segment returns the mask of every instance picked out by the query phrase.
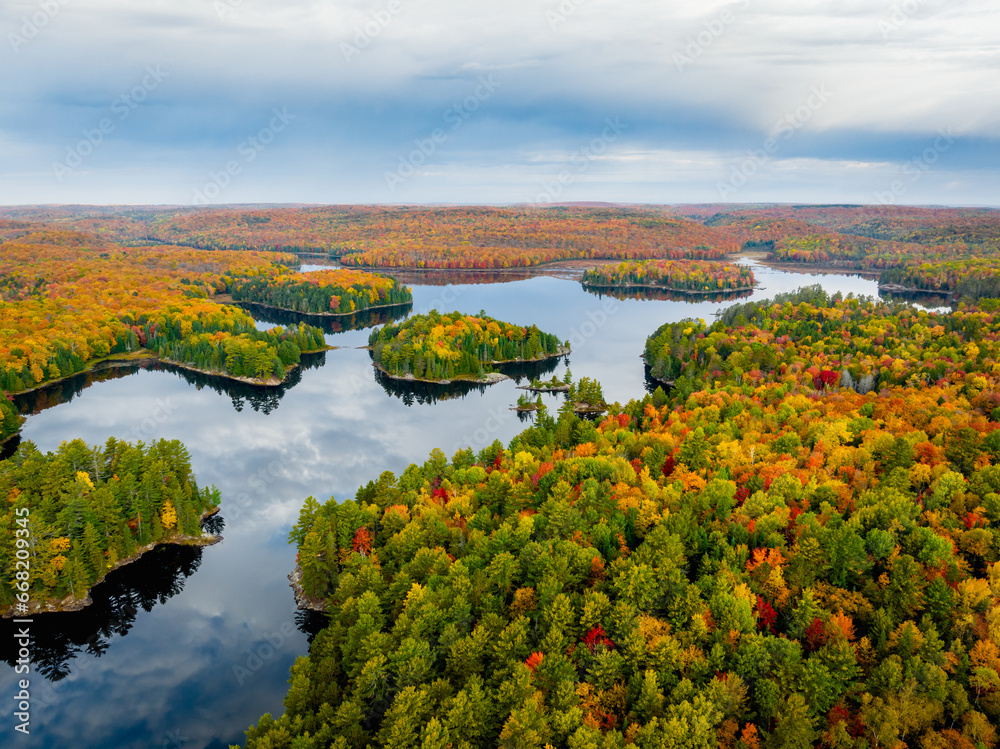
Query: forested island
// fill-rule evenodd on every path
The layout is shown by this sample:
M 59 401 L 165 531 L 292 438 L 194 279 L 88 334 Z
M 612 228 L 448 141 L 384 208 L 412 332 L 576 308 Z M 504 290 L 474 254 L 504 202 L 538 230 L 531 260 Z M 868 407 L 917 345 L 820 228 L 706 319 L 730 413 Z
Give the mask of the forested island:
M 602 265 L 584 272 L 582 282 L 585 287 L 619 289 L 659 289 L 689 294 L 715 294 L 728 291 L 744 291 L 754 288 L 756 281 L 752 270 L 748 265 L 692 260 L 646 260 L 625 262 L 614 265 Z
M 955 299 L 967 298 L 971 300 L 1000 297 L 1000 258 L 967 258 L 958 260 L 914 264 L 882 271 L 879 279 L 880 289 L 907 292 L 927 292 L 940 293 Z
M 506 378 L 494 370 L 494 366 L 512 362 L 536 361 L 569 354 L 569 344 L 562 344 L 556 336 L 540 331 L 537 326 L 523 327 L 496 320 L 480 312 L 477 316 L 456 312 L 445 314 L 433 310 L 427 314 L 412 316 L 402 322 L 387 325 L 370 333 L 369 342 L 374 365 L 391 377 L 434 382 L 449 382 L 456 379 L 493 382 Z
M 569 391 L 572 380 L 572 374 L 568 367 L 562 379 L 553 374 L 549 380 L 543 381 L 537 378 L 533 378 L 528 385 L 519 386 L 518 389 L 539 392 L 565 392 Z
M 76 610 L 89 603 L 89 591 L 111 571 L 161 544 L 209 544 L 219 539 L 202 533 L 201 519 L 218 510 L 221 495 L 215 487 L 199 489 L 192 474 L 189 453 L 178 440 L 158 440 L 145 446 L 110 438 L 103 447 L 86 445 L 81 439 L 62 443 L 54 453 L 42 453 L 30 442 L 22 443 L 12 457 L 0 462 L 0 495 L 6 498 L 0 519 L 0 615 L 12 616 L 15 604 L 26 604 L 26 610 L 17 609 L 19 614 Z
M 347 269 L 332 269 L 305 273 L 272 275 L 264 274 L 228 280 L 227 285 L 235 301 L 245 301 L 299 313 L 324 316 L 347 315 L 360 311 L 412 303 L 412 294 L 409 288 L 388 277 Z

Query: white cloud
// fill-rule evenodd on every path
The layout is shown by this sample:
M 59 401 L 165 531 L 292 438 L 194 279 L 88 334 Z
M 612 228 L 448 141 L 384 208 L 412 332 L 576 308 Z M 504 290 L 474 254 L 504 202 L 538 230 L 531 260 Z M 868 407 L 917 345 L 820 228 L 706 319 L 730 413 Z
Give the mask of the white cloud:
M 606 116 L 623 116 L 634 126 L 624 141 L 632 149 L 728 151 L 749 147 L 804 101 L 815 86 L 827 86 L 836 95 L 802 126 L 798 147 L 818 159 L 849 161 L 870 142 L 885 161 L 898 161 L 891 138 L 918 139 L 947 126 L 981 150 L 980 162 L 995 160 L 1000 120 L 997 69 L 1000 58 L 1000 11 L 985 0 L 909 0 L 900 3 L 812 0 L 753 0 L 733 2 L 613 2 L 609 0 L 490 0 L 475 3 L 434 0 L 270 3 L 263 0 L 193 0 L 147 3 L 140 10 L 121 1 L 69 2 L 14 51 L 11 41 L 40 6 L 21 2 L 0 8 L 0 54 L 10 73 L 0 80 L 0 130 L 7 131 L 0 153 L 0 201 L 45 200 L 47 195 L 88 202 L 114 195 L 187 202 L 206 169 L 225 159 L 272 107 L 290 106 L 301 118 L 269 155 L 280 175 L 297 178 L 301 192 L 275 191 L 272 168 L 249 170 L 222 200 L 349 200 L 355 186 L 358 200 L 394 200 L 377 186 L 398 155 L 435 127 L 448 107 L 465 96 L 479 75 L 497 75 L 504 87 L 438 156 L 449 163 L 425 171 L 441 176 L 470 169 L 490 176 L 528 152 L 570 151 Z M 105 113 L 113 99 L 133 87 L 151 63 L 171 74 L 70 188 L 42 176 L 53 159 Z M 452 184 L 451 200 L 473 198 Z M 423 199 L 417 178 L 407 199 Z

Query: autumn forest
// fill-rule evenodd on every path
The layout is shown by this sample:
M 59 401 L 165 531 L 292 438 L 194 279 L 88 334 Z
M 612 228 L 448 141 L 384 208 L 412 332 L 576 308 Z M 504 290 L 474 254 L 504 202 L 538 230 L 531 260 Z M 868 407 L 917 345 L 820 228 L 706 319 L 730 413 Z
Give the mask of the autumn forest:
M 13 446 L 0 464 L 0 609 L 56 616 L 88 605 L 90 592 L 116 569 L 165 544 L 207 546 L 219 540 L 202 523 L 228 507 L 240 487 L 199 485 L 189 448 L 177 440 L 112 438 L 94 446 L 70 434 L 50 453 L 18 435 L 35 417 L 21 399 L 84 373 L 153 362 L 261 393 L 293 387 L 313 355 L 335 370 L 349 354 L 331 345 L 329 321 L 361 319 L 357 353 L 373 377 L 411 384 L 496 383 L 507 366 L 550 368 L 513 370 L 526 393 L 509 405 L 527 422 L 512 439 L 425 445 L 426 458 L 400 470 L 377 469 L 345 496 L 304 497 L 287 539 L 297 553 L 288 596 L 324 620 L 291 669 L 283 708 L 247 716 L 246 746 L 255 749 L 485 749 L 495 747 L 582 749 L 781 749 L 794 747 L 994 749 L 1000 716 L 1000 212 L 986 209 L 728 204 L 663 206 L 380 207 L 376 206 L 28 207 L 0 209 L 0 438 Z M 643 344 L 602 371 L 637 371 L 648 385 L 625 402 L 607 402 L 594 371 L 548 373 L 577 346 L 552 320 L 504 321 L 479 308 L 476 293 L 411 314 L 417 286 L 496 284 L 540 277 L 645 306 Z M 879 297 L 829 291 L 812 273 L 854 274 L 878 282 Z M 802 275 L 797 290 L 763 294 L 757 289 L 770 267 Z M 716 311 L 667 317 L 655 300 L 667 291 Z M 286 325 L 263 323 L 267 311 L 292 315 Z M 18 575 L 16 561 L 30 560 L 31 575 Z

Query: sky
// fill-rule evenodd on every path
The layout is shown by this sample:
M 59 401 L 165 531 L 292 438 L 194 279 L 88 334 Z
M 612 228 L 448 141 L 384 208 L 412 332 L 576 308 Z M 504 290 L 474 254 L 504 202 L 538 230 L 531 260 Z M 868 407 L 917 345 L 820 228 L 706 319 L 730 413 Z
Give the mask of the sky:
M 1000 205 L 1000 6 L 990 0 L 739 0 L 735 2 L 647 0 L 316 0 L 5 0 L 0 6 L 0 204 L 424 203 L 495 204 L 588 201 L 639 203 L 757 202 Z

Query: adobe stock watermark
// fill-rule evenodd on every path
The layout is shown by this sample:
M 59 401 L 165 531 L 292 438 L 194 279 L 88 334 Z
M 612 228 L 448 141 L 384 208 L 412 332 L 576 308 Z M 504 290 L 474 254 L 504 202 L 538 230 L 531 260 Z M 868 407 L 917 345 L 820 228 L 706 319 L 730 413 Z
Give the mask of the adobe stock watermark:
M 737 16 L 733 9 L 734 5 L 745 10 L 750 4 L 751 0 L 741 0 L 731 6 L 724 7 L 713 17 L 703 23 L 703 29 L 693 36 L 688 36 L 683 52 L 678 51 L 673 54 L 673 61 L 678 71 L 682 72 L 704 54 L 717 40 L 723 36 L 728 27 L 737 20 Z
M 955 141 L 955 134 L 950 128 L 938 130 L 938 135 L 931 145 L 905 163 L 901 169 L 902 174 L 906 176 L 906 180 L 895 180 L 889 185 L 887 190 L 875 191 L 874 198 L 880 205 L 890 205 L 905 194 L 911 185 L 917 182 L 940 160 L 941 156 L 949 150 Z
M 180 730 L 166 730 L 163 735 L 164 737 L 161 743 L 161 749 L 177 749 L 183 746 L 192 739 L 183 735 Z
M 205 205 L 218 198 L 231 183 L 233 178 L 241 174 L 246 166 L 253 162 L 275 139 L 278 133 L 283 132 L 291 122 L 297 119 L 297 115 L 288 113 L 286 106 L 280 110 L 272 108 L 273 116 L 267 125 L 241 142 L 237 148 L 238 159 L 231 159 L 219 170 L 209 172 L 207 179 L 201 188 L 194 191 L 193 205 Z
M 372 12 L 368 20 L 360 26 L 355 27 L 351 43 L 341 42 L 340 49 L 347 63 L 351 63 L 356 56 L 369 47 L 376 38 L 391 24 L 394 19 L 403 9 L 402 3 L 398 0 L 389 0 L 384 9 Z
M 25 46 L 31 40 L 37 37 L 53 20 L 65 6 L 69 4 L 72 0 L 42 0 L 38 5 L 38 9 L 29 16 L 22 16 L 22 24 L 18 33 L 12 32 L 8 33 L 8 40 L 12 49 L 15 54 L 19 53 L 21 47 Z
M 748 150 L 746 157 L 734 167 L 727 181 L 718 181 L 716 186 L 720 196 L 724 200 L 744 186 L 764 165 L 768 163 L 781 148 L 782 142 L 790 139 L 829 101 L 833 94 L 825 85 L 811 87 L 810 94 L 804 103 L 780 117 L 771 129 L 771 134 L 762 144 L 760 148 Z
M 555 10 L 547 10 L 545 15 L 550 27 L 554 31 L 571 16 L 576 13 L 579 8 L 586 4 L 590 0 L 561 0 Z
M 568 339 L 572 351 L 577 351 L 585 346 L 589 340 L 593 338 L 606 326 L 609 321 L 620 309 L 620 302 L 613 297 L 605 297 L 597 309 L 588 310 L 586 314 L 587 319 L 571 329 Z
M 270 461 L 266 466 L 261 466 L 247 479 L 247 486 L 262 496 L 268 487 L 286 475 L 286 468 L 306 456 L 310 451 L 303 445 L 292 444 L 282 451 L 279 457 Z M 227 497 L 224 506 L 224 518 L 230 522 L 242 515 L 244 511 L 254 505 L 254 501 L 245 490 L 234 497 Z
M 127 92 L 120 95 L 111 102 L 109 111 L 117 116 L 116 121 L 109 117 L 102 118 L 94 128 L 87 129 L 82 132 L 83 137 L 76 144 L 66 147 L 66 155 L 63 161 L 52 162 L 51 168 L 57 180 L 61 183 L 67 175 L 72 173 L 83 164 L 86 159 L 96 152 L 116 130 L 121 122 L 129 118 L 134 110 L 138 108 L 161 84 L 170 74 L 159 65 L 145 67 L 145 74 L 140 81 Z
M 591 163 L 607 152 L 609 148 L 629 126 L 621 122 L 620 117 L 606 118 L 605 122 L 606 126 L 599 137 L 595 137 L 585 146 L 575 151 L 570 155 L 569 162 L 574 165 L 574 169 L 564 169 L 553 179 L 542 183 L 542 192 L 538 193 L 530 202 L 541 203 L 548 203 L 558 200 L 568 186 L 574 183 L 579 175 L 587 171 Z
M 903 0 L 903 2 L 894 4 L 890 7 L 885 15 L 879 20 L 878 27 L 883 39 L 887 40 L 894 34 L 899 31 L 911 21 L 917 12 L 925 6 L 927 0 Z M 943 0 L 943 4 L 950 8 L 963 4 L 966 0 Z M 937 11 L 932 10 L 931 16 Z
M 226 21 L 230 15 L 236 11 L 236 9 L 243 5 L 244 0 L 214 0 L 213 4 L 213 8 L 221 21 Z
M 444 123 L 449 126 L 447 130 L 443 128 L 435 128 L 427 138 L 414 140 L 416 148 L 406 155 L 399 155 L 399 164 L 395 171 L 385 171 L 384 176 L 389 191 L 393 193 L 398 186 L 417 173 L 418 168 L 426 163 L 430 157 L 462 127 L 482 105 L 492 97 L 501 84 L 492 73 L 487 76 L 480 76 L 476 88 L 469 96 L 447 108 L 442 116 Z
M 148 415 L 137 421 L 128 433 L 128 440 L 136 442 L 150 440 L 179 408 L 170 396 L 164 399 L 158 399 Z
M 424 304 L 417 310 L 414 310 L 416 314 L 428 314 L 432 309 L 436 309 L 441 312 L 446 312 L 455 308 L 451 305 L 461 297 L 461 290 L 456 288 L 452 285 L 448 283 L 435 298 Z
M 259 641 L 253 646 L 244 651 L 246 657 L 242 664 L 234 664 L 232 670 L 238 685 L 242 686 L 247 680 L 261 669 L 268 662 L 276 657 L 288 639 L 294 635 L 296 628 L 292 622 L 286 621 L 280 625 L 279 629 L 265 636 L 263 641 Z

